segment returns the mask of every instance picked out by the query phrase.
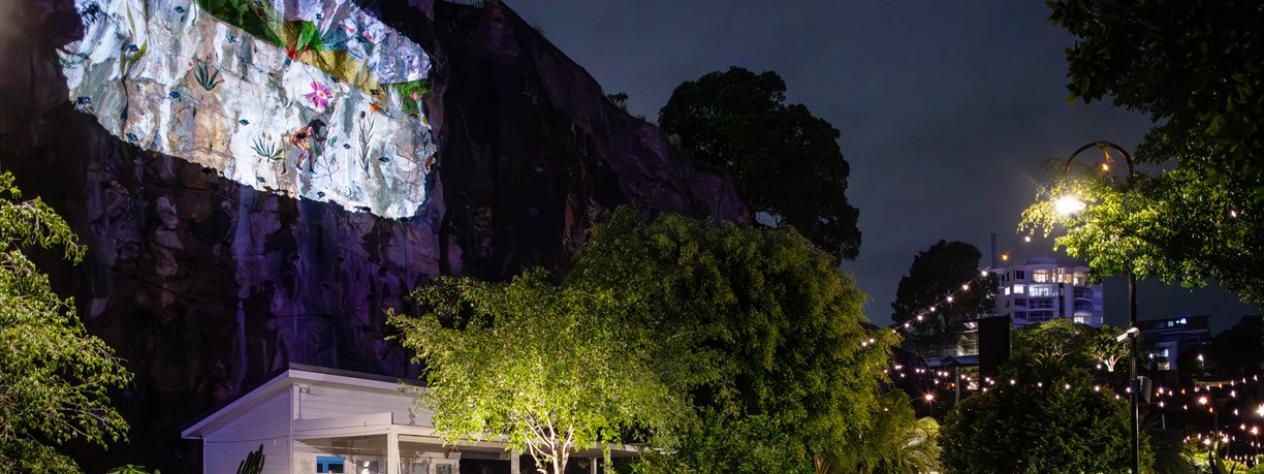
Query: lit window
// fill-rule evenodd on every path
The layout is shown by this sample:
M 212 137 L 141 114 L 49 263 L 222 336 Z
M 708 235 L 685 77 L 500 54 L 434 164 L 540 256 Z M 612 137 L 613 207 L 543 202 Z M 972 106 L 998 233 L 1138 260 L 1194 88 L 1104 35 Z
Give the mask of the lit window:
M 1025 285 L 1021 284 L 1015 284 L 1013 287 L 1013 293 L 1016 294 L 1025 294 Z
M 1008 296 L 1009 295 L 1011 294 L 1011 291 L 1009 287 L 1005 287 L 1003 291 L 1004 295 Z
M 345 473 L 345 459 L 340 456 L 317 456 L 316 461 L 316 473 Z
M 1054 296 L 1054 291 L 1052 285 L 1031 285 L 1029 295 L 1037 297 L 1045 297 Z
M 1047 270 L 1042 269 L 1033 270 L 1032 277 L 1032 281 L 1038 283 L 1044 283 L 1049 282 L 1049 274 Z
M 1074 318 L 1074 322 L 1078 324 L 1087 324 L 1086 318 L 1082 316 L 1075 316 Z

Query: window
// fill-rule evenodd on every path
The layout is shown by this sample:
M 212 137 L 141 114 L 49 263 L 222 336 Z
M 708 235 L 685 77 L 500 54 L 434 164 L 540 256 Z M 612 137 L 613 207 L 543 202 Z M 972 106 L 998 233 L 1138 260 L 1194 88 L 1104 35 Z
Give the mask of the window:
M 1053 287 L 1050 285 L 1033 285 L 1030 287 L 1030 291 L 1029 295 L 1035 297 L 1049 297 L 1054 295 Z
M 1025 286 L 1022 284 L 1015 284 L 1013 287 L 1013 293 L 1016 294 L 1024 294 L 1025 292 Z
M 412 462 L 409 469 L 408 474 L 457 474 L 458 471 L 457 466 L 459 461 L 439 458 L 422 458 L 422 459 Z
M 1053 301 L 1048 298 L 1034 298 L 1030 300 L 1030 304 L 1028 307 L 1032 309 L 1053 309 Z
M 1030 321 L 1044 321 L 1050 319 L 1053 315 L 1051 311 L 1032 311 L 1027 313 L 1028 315 L 1027 319 Z
M 1038 283 L 1044 283 L 1049 282 L 1049 274 L 1048 270 L 1042 269 L 1033 270 L 1032 277 L 1032 281 Z
M 1074 322 L 1077 324 L 1087 324 L 1086 318 L 1082 316 L 1074 316 Z
M 1015 306 L 1026 306 L 1028 300 L 1024 298 L 1016 298 L 1014 301 Z
M 1009 287 L 1005 287 L 1003 290 L 1003 294 L 1007 296 L 1011 294 L 1011 291 Z
M 345 473 L 345 459 L 340 456 L 316 456 L 316 473 Z
M 1022 270 L 1016 270 L 1014 271 L 1015 279 L 1016 279 L 1022 280 L 1020 279 L 1025 279 L 1025 272 Z

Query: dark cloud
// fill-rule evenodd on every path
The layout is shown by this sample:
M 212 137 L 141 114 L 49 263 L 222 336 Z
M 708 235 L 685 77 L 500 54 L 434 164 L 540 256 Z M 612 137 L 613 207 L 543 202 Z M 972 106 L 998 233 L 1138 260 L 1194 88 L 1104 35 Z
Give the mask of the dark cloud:
M 848 197 L 860 210 L 864 240 L 858 260 L 846 264 L 872 298 L 867 311 L 874 322 L 888 323 L 895 287 L 916 253 L 941 238 L 973 242 L 987 255 L 990 232 L 1000 234 L 1000 247 L 1022 253 L 1041 253 L 1048 243 L 1025 244 L 1013 233 L 1020 211 L 1034 197 L 1035 183 L 1045 177 L 1045 163 L 1095 139 L 1108 139 L 1132 147 L 1150 126 L 1147 117 L 1102 105 L 1067 102 L 1063 50 L 1073 39 L 1049 23 L 1043 2 L 824 1 L 616 0 L 510 0 L 510 5 L 599 80 L 608 92 L 627 92 L 630 111 L 654 119 L 677 83 L 732 65 L 779 72 L 788 83 L 790 101 L 801 102 L 842 130 L 841 147 L 853 167 Z M 1146 284 L 1141 294 L 1141 318 L 1214 313 L 1219 329 L 1232 324 L 1238 315 L 1259 312 L 1219 290 L 1192 292 Z M 1122 284 L 1108 282 L 1107 322 L 1124 321 Z

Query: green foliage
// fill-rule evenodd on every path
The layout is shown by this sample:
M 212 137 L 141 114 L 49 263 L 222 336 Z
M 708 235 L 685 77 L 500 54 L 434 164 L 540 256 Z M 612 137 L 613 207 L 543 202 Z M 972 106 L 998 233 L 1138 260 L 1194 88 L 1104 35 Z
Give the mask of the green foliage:
M 921 331 L 924 327 L 933 335 L 946 333 L 962 321 L 977 318 L 990 312 L 993 307 L 997 284 L 993 277 L 967 291 L 961 291 L 950 304 L 943 301 L 947 295 L 960 291 L 962 284 L 980 279 L 980 264 L 981 252 L 971 244 L 956 241 L 950 242 L 941 240 L 915 256 L 907 274 L 900 279 L 895 300 L 891 304 L 893 310 L 892 319 L 895 323 L 908 322 L 923 314 L 926 320 L 915 327 Z M 924 314 L 932 305 L 936 308 L 935 312 Z
M 1259 474 L 1264 473 L 1264 466 L 1257 465 L 1253 468 L 1248 468 L 1246 464 L 1232 459 L 1226 459 L 1227 444 L 1226 439 L 1218 438 L 1209 438 L 1189 437 L 1183 444 L 1179 452 L 1192 468 L 1192 472 L 1203 474 Z
M 1060 227 L 1066 231 L 1054 240 L 1055 248 L 1087 261 L 1095 278 L 1132 272 L 1139 278 L 1155 277 L 1169 283 L 1193 287 L 1202 286 L 1213 280 L 1238 294 L 1245 301 L 1264 302 L 1264 287 L 1253 269 L 1264 268 L 1260 249 L 1264 249 L 1264 227 L 1252 228 L 1255 223 L 1230 189 L 1199 179 L 1189 178 L 1193 171 L 1177 168 L 1157 177 L 1139 178 L 1131 189 L 1122 189 L 1105 177 L 1072 174 L 1051 184 L 1023 214 L 1020 229 L 1024 232 L 1040 232 L 1047 236 Z M 1056 200 L 1072 195 L 1086 204 L 1084 210 L 1072 215 L 1057 213 Z
M 699 422 L 683 439 L 679 450 L 655 468 L 668 472 L 810 472 L 845 456 L 843 440 L 869 430 L 889 350 L 898 337 L 888 331 L 870 331 L 864 326 L 863 295 L 849 275 L 836 269 L 833 258 L 790 229 L 742 228 L 733 225 L 701 223 L 673 215 L 662 215 L 648 224 L 625 207 L 593 230 L 588 243 L 578 254 L 568 280 L 587 287 L 611 289 L 617 299 L 635 308 L 634 312 L 652 314 L 690 347 L 707 349 L 698 359 L 714 364 L 720 375 L 694 392 Z
M 727 71 L 710 73 L 695 81 L 684 82 L 674 90 L 669 101 L 660 111 L 659 122 L 665 132 L 679 138 L 681 146 L 692 153 L 695 160 L 727 170 L 734 179 L 739 194 L 760 221 L 778 226 L 792 226 L 814 243 L 837 258 L 853 259 L 858 255 L 862 235 L 857 226 L 859 211 L 848 203 L 845 193 L 850 169 L 838 146 L 839 131 L 828 122 L 811 114 L 803 104 L 785 104 L 785 83 L 775 72 L 757 74 L 735 66 Z
M 1059 319 L 1036 326 L 1025 327 L 1016 334 L 1013 355 L 1001 370 L 1000 378 L 1017 380 L 1017 384 L 974 395 L 964 400 L 949 414 L 941 431 L 942 459 L 946 471 L 952 473 L 1077 473 L 1120 472 L 1128 469 L 1131 463 L 1128 403 L 1105 391 L 1092 390 L 1093 378 L 1084 368 L 1090 359 L 1088 348 L 1092 333 L 1084 327 Z M 1143 440 L 1143 466 L 1150 464 L 1148 446 Z
M 256 450 L 252 451 L 240 462 L 236 472 L 238 474 L 261 474 L 266 457 L 263 451 L 262 443 Z
M 630 440 L 624 434 L 637 433 L 652 446 L 671 448 L 673 432 L 688 413 L 687 389 L 691 379 L 707 374 L 679 364 L 689 357 L 672 357 L 670 336 L 651 327 L 610 289 L 551 283 L 541 269 L 527 271 L 508 284 L 486 283 L 468 279 L 446 278 L 413 294 L 427 312 L 417 319 L 391 313 L 388 321 L 403 332 L 399 340 L 426 364 L 428 388 L 421 394 L 420 403 L 434 409 L 435 428 L 449 441 L 490 439 L 503 434 L 510 448 L 530 453 L 538 464 L 560 474 L 573 449 L 608 448 Z
M 1264 304 L 1264 280 L 1257 277 L 1264 264 L 1264 135 L 1260 129 L 1264 106 L 1264 12 L 1256 3 L 1213 0 L 1060 0 L 1051 2 L 1052 20 L 1078 39 L 1067 51 L 1072 96 L 1088 101 L 1110 98 L 1116 106 L 1148 113 L 1159 124 L 1137 150 L 1138 160 L 1171 169 L 1141 180 L 1129 191 L 1116 190 L 1090 178 L 1087 184 L 1056 184 L 1052 196 L 1079 190 L 1092 205 L 1083 215 L 1066 221 L 1068 233 L 1055 244 L 1089 260 L 1096 274 L 1107 275 L 1134 268 L 1140 276 L 1156 276 L 1168 282 L 1200 287 L 1212 279 L 1247 301 Z M 1058 219 L 1040 202 L 1026 212 L 1026 225 L 1047 228 Z
M 1096 365 L 1100 366 L 1109 372 L 1114 372 L 1118 364 L 1129 356 L 1131 352 L 1130 345 L 1127 340 L 1121 341 L 1117 339 L 1125 330 L 1113 327 L 1104 323 L 1098 330 L 1086 329 L 1090 332 L 1086 350 L 1088 355 Z
M 63 299 L 52 290 L 48 279 L 22 251 L 28 248 L 38 248 L 61 252 L 64 259 L 77 263 L 82 259 L 85 250 L 65 222 L 40 199 L 23 200 L 11 174 L 0 172 L 0 465 L 22 472 L 75 472 L 78 468 L 70 458 L 57 452 L 55 446 L 76 439 L 101 445 L 124 437 L 128 425 L 109 403 L 108 390 L 126 385 L 131 378 L 103 341 L 88 334 L 76 313 L 72 299 Z
M 317 25 L 309 21 L 291 21 L 285 23 L 283 28 L 286 44 L 293 49 L 297 54 L 306 51 L 314 51 L 318 52 L 325 49 L 322 43 L 322 37 L 317 27 Z
M 419 115 L 422 113 L 421 106 L 423 98 L 428 91 L 428 83 L 426 79 L 419 79 L 417 80 L 399 83 L 386 84 L 385 87 L 398 91 L 401 99 L 403 113 L 407 115 Z
M 846 457 L 838 461 L 830 471 L 835 473 L 884 474 L 934 472 L 942 471 L 939 461 L 941 451 L 938 443 L 939 425 L 935 419 L 928 417 L 916 418 L 908 396 L 901 390 L 893 390 L 883 395 L 874 414 L 875 423 L 872 428 L 847 441 Z
M 285 43 L 278 32 L 283 30 L 282 19 L 270 1 L 260 0 L 196 0 L 200 7 L 212 15 L 230 24 L 234 25 L 259 38 L 277 47 L 285 47 Z

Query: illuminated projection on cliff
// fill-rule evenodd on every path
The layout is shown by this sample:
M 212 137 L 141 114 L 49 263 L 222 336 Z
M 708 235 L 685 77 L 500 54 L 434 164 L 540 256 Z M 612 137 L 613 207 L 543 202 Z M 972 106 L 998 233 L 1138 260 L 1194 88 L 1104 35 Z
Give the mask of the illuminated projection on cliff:
M 93 114 L 109 132 L 138 146 L 198 163 L 241 183 L 260 189 L 321 201 L 392 218 L 412 216 L 425 201 L 436 149 L 422 99 L 426 91 L 430 60 L 422 48 L 347 0 L 78 0 L 77 5 L 86 30 L 84 39 L 63 51 L 61 58 L 76 109 Z

